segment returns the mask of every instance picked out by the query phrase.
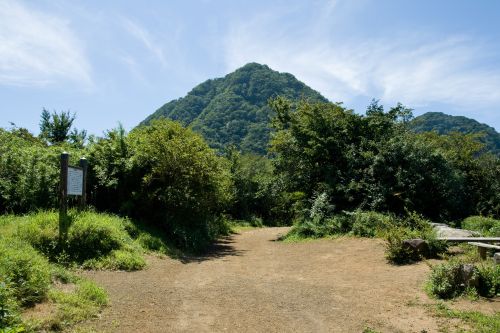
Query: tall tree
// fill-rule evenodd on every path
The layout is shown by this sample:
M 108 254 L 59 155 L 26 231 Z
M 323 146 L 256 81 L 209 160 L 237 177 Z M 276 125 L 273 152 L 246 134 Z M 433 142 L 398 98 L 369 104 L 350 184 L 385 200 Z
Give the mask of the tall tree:
M 40 138 L 44 139 L 51 144 L 56 144 L 68 141 L 70 138 L 70 131 L 74 121 L 76 117 L 74 113 L 72 114 L 68 111 L 64 112 L 64 111 L 59 112 L 54 111 L 51 113 L 44 108 L 41 115 L 40 128 Z M 77 138 L 79 133 L 77 132 L 74 138 Z

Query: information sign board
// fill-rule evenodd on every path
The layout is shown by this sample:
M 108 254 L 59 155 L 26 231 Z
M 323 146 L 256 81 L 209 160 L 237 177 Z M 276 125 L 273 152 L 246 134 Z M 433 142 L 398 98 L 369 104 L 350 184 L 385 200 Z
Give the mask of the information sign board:
M 67 180 L 67 195 L 82 195 L 83 193 L 83 169 L 74 167 L 68 167 Z

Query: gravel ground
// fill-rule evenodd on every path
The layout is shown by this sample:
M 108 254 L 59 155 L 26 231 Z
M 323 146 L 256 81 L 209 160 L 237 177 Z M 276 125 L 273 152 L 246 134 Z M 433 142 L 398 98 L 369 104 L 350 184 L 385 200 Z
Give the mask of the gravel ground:
M 149 267 L 145 270 L 131 273 L 101 271 L 84 274 L 105 287 L 110 294 L 111 306 L 105 309 L 100 319 L 83 325 L 102 332 L 362 332 L 366 326 L 382 332 L 438 332 L 438 320 L 422 307 L 414 304 L 430 302 L 421 288 L 430 269 L 426 263 L 404 266 L 389 265 L 384 258 L 383 241 L 375 239 L 344 238 L 293 243 L 286 243 L 274 241 L 288 228 L 263 228 L 243 232 L 220 241 L 208 255 L 180 261 L 168 258 L 148 257 Z

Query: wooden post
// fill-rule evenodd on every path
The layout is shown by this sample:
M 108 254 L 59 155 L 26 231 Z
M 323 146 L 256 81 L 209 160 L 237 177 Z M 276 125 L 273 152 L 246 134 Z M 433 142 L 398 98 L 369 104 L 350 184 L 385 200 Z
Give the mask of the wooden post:
M 80 210 L 84 210 L 86 206 L 86 190 L 87 176 L 88 162 L 85 157 L 84 157 L 80 159 L 79 164 L 83 171 L 82 191 L 81 199 L 80 197 Z
M 69 154 L 66 152 L 62 152 L 60 159 L 60 199 L 59 222 L 59 237 L 60 247 L 64 248 L 67 236 L 67 182 L 69 159 Z

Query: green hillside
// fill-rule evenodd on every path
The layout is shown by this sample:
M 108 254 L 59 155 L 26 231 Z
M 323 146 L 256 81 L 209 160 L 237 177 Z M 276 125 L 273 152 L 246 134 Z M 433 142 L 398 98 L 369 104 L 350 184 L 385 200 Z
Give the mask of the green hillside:
M 482 134 L 481 141 L 485 144 L 485 148 L 495 154 L 500 155 L 500 134 L 493 128 L 485 124 L 479 123 L 478 121 L 462 116 L 453 116 L 438 112 L 429 112 L 417 117 L 411 122 L 411 126 L 414 131 L 419 133 L 429 131 L 435 131 L 440 134 L 446 134 L 452 132 L 458 132 L 468 134 L 473 134 L 475 133 Z
M 288 73 L 280 73 L 271 69 L 267 66 L 254 63 L 250 63 L 221 78 L 208 80 L 200 84 L 190 91 L 185 97 L 168 102 L 143 121 L 141 125 L 148 124 L 151 120 L 163 117 L 181 121 L 184 125 L 188 125 L 203 135 L 212 147 L 220 149 L 232 143 L 244 151 L 265 154 L 269 136 L 269 121 L 271 114 L 271 110 L 268 106 L 268 99 L 274 96 L 281 95 L 295 100 L 303 98 L 313 101 L 319 101 L 326 102 L 327 100 L 317 92 L 298 80 L 292 75 Z

